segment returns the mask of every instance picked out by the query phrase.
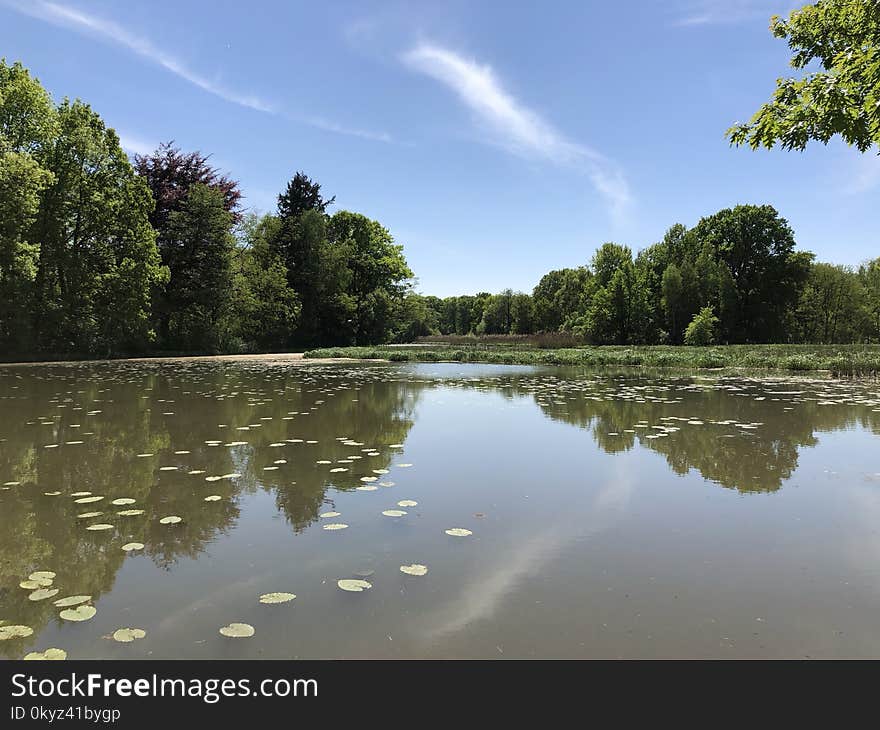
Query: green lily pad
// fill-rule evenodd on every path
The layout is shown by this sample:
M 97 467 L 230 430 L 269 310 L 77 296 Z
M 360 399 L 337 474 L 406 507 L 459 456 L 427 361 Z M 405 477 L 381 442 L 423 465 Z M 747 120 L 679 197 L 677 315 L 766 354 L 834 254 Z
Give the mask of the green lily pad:
M 333 511 L 329 511 L 319 514 L 320 519 L 321 518 L 331 518 L 340 516 L 341 513 Z
M 115 528 L 112 524 L 104 523 L 91 524 L 85 528 L 90 531 L 100 531 L 111 530 Z
M 120 498 L 112 500 L 111 504 L 117 506 L 123 506 L 131 504 L 135 504 L 136 500 L 132 498 Z
M 121 549 L 127 552 L 135 551 L 137 550 L 141 550 L 145 547 L 143 543 L 135 542 L 131 542 L 123 545 Z
M 42 652 L 31 652 L 24 656 L 23 660 L 27 661 L 38 660 L 65 660 L 67 657 L 67 652 L 61 649 L 53 648 L 49 648 Z
M 138 628 L 123 628 L 115 631 L 112 636 L 115 641 L 123 643 L 129 643 L 137 639 L 141 639 L 145 637 L 147 633 L 143 630 Z
M 274 592 L 261 595 L 259 601 L 261 604 L 275 604 L 289 602 L 296 598 L 295 594 L 284 592 Z
M 41 588 L 29 594 L 28 599 L 31 601 L 41 601 L 53 597 L 59 593 L 59 589 Z
M 77 517 L 79 519 L 86 519 L 96 517 L 105 514 L 101 511 L 92 511 L 94 512 L 89 512 L 78 514 Z
M 344 523 L 332 523 L 323 525 L 323 529 L 331 531 L 340 530 L 348 528 L 348 525 Z
M 417 502 L 413 500 L 402 500 L 397 503 L 398 506 L 405 507 L 412 507 L 417 506 Z
M 414 576 L 421 576 L 425 575 L 428 571 L 427 566 L 419 564 L 411 564 L 409 565 L 403 565 L 399 567 L 400 571 L 406 574 Z
M 8 625 L 6 626 L 0 626 L 0 641 L 4 640 L 8 640 L 16 638 L 23 638 L 33 635 L 33 630 L 31 627 L 22 625 Z
M 77 504 L 85 504 L 97 502 L 102 500 L 105 498 L 102 496 L 91 496 L 87 497 L 84 497 L 73 500 Z
M 350 592 L 362 592 L 371 588 L 372 588 L 372 584 L 368 581 L 357 579 L 343 579 L 337 581 L 337 584 L 340 589 Z
M 88 605 L 80 605 L 75 608 L 69 608 L 60 612 L 59 617 L 65 620 L 75 622 L 80 622 L 88 620 L 94 617 L 96 613 L 96 609 L 92 606 Z
M 448 535 L 458 537 L 464 537 L 472 535 L 472 531 L 468 530 L 464 528 L 451 528 L 444 531 Z
M 168 516 L 164 517 L 159 520 L 160 524 L 176 524 L 182 521 L 182 517 L 171 515 L 173 516 Z
M 36 571 L 31 573 L 28 577 L 29 580 L 36 581 L 48 581 L 50 584 L 56 576 L 56 573 L 51 571 Z
M 397 518 L 404 516 L 408 513 L 403 510 L 389 509 L 391 510 L 386 510 L 381 513 L 386 516 Z
M 129 509 L 127 510 L 122 510 L 117 512 L 118 515 L 123 516 L 139 516 L 144 514 L 146 510 L 138 509 Z
M 71 596 L 59 599 L 52 603 L 57 607 L 64 608 L 74 606 L 91 601 L 93 596 L 85 595 L 77 595 L 75 596 Z
M 255 632 L 254 626 L 244 623 L 232 623 L 219 629 L 221 635 L 233 638 L 247 638 L 253 636 Z

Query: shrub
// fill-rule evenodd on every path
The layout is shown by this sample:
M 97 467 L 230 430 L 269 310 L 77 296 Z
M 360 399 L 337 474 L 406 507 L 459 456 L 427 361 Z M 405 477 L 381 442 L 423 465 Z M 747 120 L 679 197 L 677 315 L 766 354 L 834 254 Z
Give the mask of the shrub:
M 685 330 L 684 341 L 685 345 L 698 346 L 705 346 L 714 344 L 716 337 L 716 333 L 719 320 L 714 314 L 712 307 L 708 306 L 702 308 L 694 317 Z

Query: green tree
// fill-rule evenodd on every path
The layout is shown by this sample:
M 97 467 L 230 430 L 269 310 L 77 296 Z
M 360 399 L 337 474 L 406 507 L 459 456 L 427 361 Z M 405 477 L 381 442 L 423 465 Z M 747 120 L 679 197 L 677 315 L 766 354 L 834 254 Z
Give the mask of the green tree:
M 723 261 L 731 275 L 724 274 L 726 321 L 721 323 L 733 342 L 770 342 L 784 338 L 786 313 L 796 305 L 808 273 L 812 254 L 795 251 L 794 235 L 787 221 L 771 206 L 740 205 L 701 219 L 692 232 L 699 246 L 699 255 L 694 263 L 699 293 L 699 306 L 717 305 L 721 282 L 718 268 Z
M 680 332 L 678 323 L 683 299 L 683 283 L 680 271 L 674 264 L 669 264 L 664 271 L 662 278 L 662 306 L 666 313 L 669 325 L 668 329 L 670 340 L 674 343 L 679 341 Z
M 232 215 L 226 210 L 223 192 L 199 182 L 191 186 L 181 207 L 170 214 L 166 231 L 168 260 L 172 262 L 170 279 L 166 288 L 165 297 L 170 307 L 169 344 L 186 349 L 218 351 L 224 348 L 229 332 L 233 298 L 232 281 L 232 263 L 235 241 L 232 232 Z
M 154 232 L 148 221 L 153 199 L 145 183 L 135 175 L 114 131 L 106 127 L 98 115 L 81 101 L 64 101 L 57 109 L 58 131 L 41 164 L 53 174 L 52 182 L 41 191 L 39 208 L 30 238 L 41 245 L 34 284 L 33 327 L 40 348 L 54 352 L 81 352 L 107 355 L 144 348 L 152 339 L 149 319 L 151 290 L 163 280 Z
M 774 15 L 770 28 L 775 37 L 787 40 L 792 53 L 790 64 L 795 69 L 804 70 L 814 64 L 822 68 L 798 78 L 778 78 L 772 100 L 761 107 L 749 123 L 734 125 L 727 134 L 734 145 L 749 144 L 752 148 L 771 147 L 778 143 L 785 148 L 803 150 L 811 139 L 827 143 L 835 134 L 864 153 L 873 145 L 880 145 L 880 5 L 876 0 L 821 0 L 791 12 L 787 20 Z
M 685 330 L 684 339 L 685 344 L 691 346 L 705 346 L 713 344 L 716 340 L 717 332 L 719 321 L 710 305 L 702 308 L 694 317 Z
M 865 291 L 857 274 L 845 266 L 818 263 L 812 266 L 795 315 L 801 340 L 805 342 L 842 343 L 857 341 L 864 336 L 868 318 L 864 298 Z
M 233 261 L 233 336 L 238 339 L 245 350 L 274 350 L 283 348 L 297 326 L 300 313 L 300 304 L 295 292 L 288 285 L 286 268 L 280 257 L 272 248 L 270 243 L 279 224 L 278 218 L 270 215 L 259 216 L 252 214 L 245 218 L 240 227 L 241 245 L 235 249 Z
M 341 210 L 330 218 L 328 226 L 328 238 L 334 248 L 345 253 L 346 266 L 349 273 L 346 295 L 350 303 L 352 332 L 355 344 L 365 344 L 385 341 L 392 327 L 394 308 L 409 289 L 413 273 L 409 268 L 403 255 L 402 246 L 396 244 L 389 231 L 379 223 L 361 214 Z
M 532 299 L 528 294 L 520 292 L 514 294 L 511 303 L 511 333 L 516 334 L 530 334 L 535 331 L 534 320 L 534 311 Z
M 9 65 L 0 59 L 0 339 L 7 352 L 23 352 L 33 348 L 29 316 L 33 301 L 33 291 L 40 249 L 38 240 L 32 239 L 32 227 L 36 220 L 42 193 L 53 180 L 53 175 L 43 164 L 48 149 L 57 134 L 57 115 L 48 94 L 20 63 Z

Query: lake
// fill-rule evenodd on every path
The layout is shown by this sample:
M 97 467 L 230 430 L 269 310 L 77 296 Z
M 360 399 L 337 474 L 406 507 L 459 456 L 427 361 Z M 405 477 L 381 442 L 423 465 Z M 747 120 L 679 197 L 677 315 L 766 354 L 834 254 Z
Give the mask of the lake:
M 648 372 L 451 364 L 294 364 L 197 361 L 0 366 L 0 656 L 15 658 L 54 647 L 72 658 L 815 658 L 880 656 L 880 391 L 877 383 L 807 378 L 756 378 Z M 221 636 L 220 629 L 239 622 L 254 627 L 250 637 Z M 120 628 L 142 628 L 142 639 L 123 634 L 112 636 Z

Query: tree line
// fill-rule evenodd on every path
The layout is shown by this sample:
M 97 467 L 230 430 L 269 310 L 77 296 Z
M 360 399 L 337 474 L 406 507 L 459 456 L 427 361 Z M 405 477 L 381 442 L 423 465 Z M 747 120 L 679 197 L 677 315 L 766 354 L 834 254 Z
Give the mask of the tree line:
M 297 172 L 278 196 L 276 211 L 262 215 L 244 211 L 238 183 L 211 166 L 208 156 L 165 143 L 151 154 L 127 157 L 116 134 L 86 102 L 65 99 L 57 104 L 20 63 L 0 62 L 0 356 L 74 354 L 96 356 L 158 352 L 238 352 L 409 341 L 430 334 L 524 334 L 560 331 L 594 344 L 694 344 L 764 342 L 844 343 L 880 341 L 880 258 L 855 268 L 816 262 L 812 253 L 796 250 L 793 229 L 771 205 L 741 205 L 704 217 L 692 229 L 676 223 L 659 242 L 637 252 L 619 243 L 604 243 L 585 265 L 547 272 L 531 293 L 508 291 L 442 298 L 417 294 L 403 251 L 383 225 L 358 212 L 328 210 L 336 201 L 305 173 Z
M 628 246 L 606 242 L 596 251 L 588 265 L 551 271 L 543 276 L 531 294 L 506 290 L 502 293 L 427 299 L 423 334 L 528 334 L 540 332 L 568 332 L 594 344 L 686 344 L 791 342 L 796 343 L 880 342 L 880 257 L 857 268 L 816 262 L 812 253 L 796 250 L 793 230 L 772 206 L 740 205 L 705 217 L 692 229 L 678 223 L 670 227 L 660 241 L 634 254 Z
M 39 353 L 101 355 L 165 351 L 227 352 L 281 349 L 316 345 L 376 343 L 399 337 L 406 328 L 413 277 L 401 249 L 383 225 L 357 212 L 327 210 L 335 198 L 323 196 L 320 184 L 298 171 L 278 197 L 277 211 L 264 215 L 244 212 L 237 183 L 211 166 L 207 156 L 164 143 L 154 153 L 127 158 L 117 135 L 86 102 L 65 99 L 58 105 L 20 63 L 0 62 L 0 350 L 4 356 Z

